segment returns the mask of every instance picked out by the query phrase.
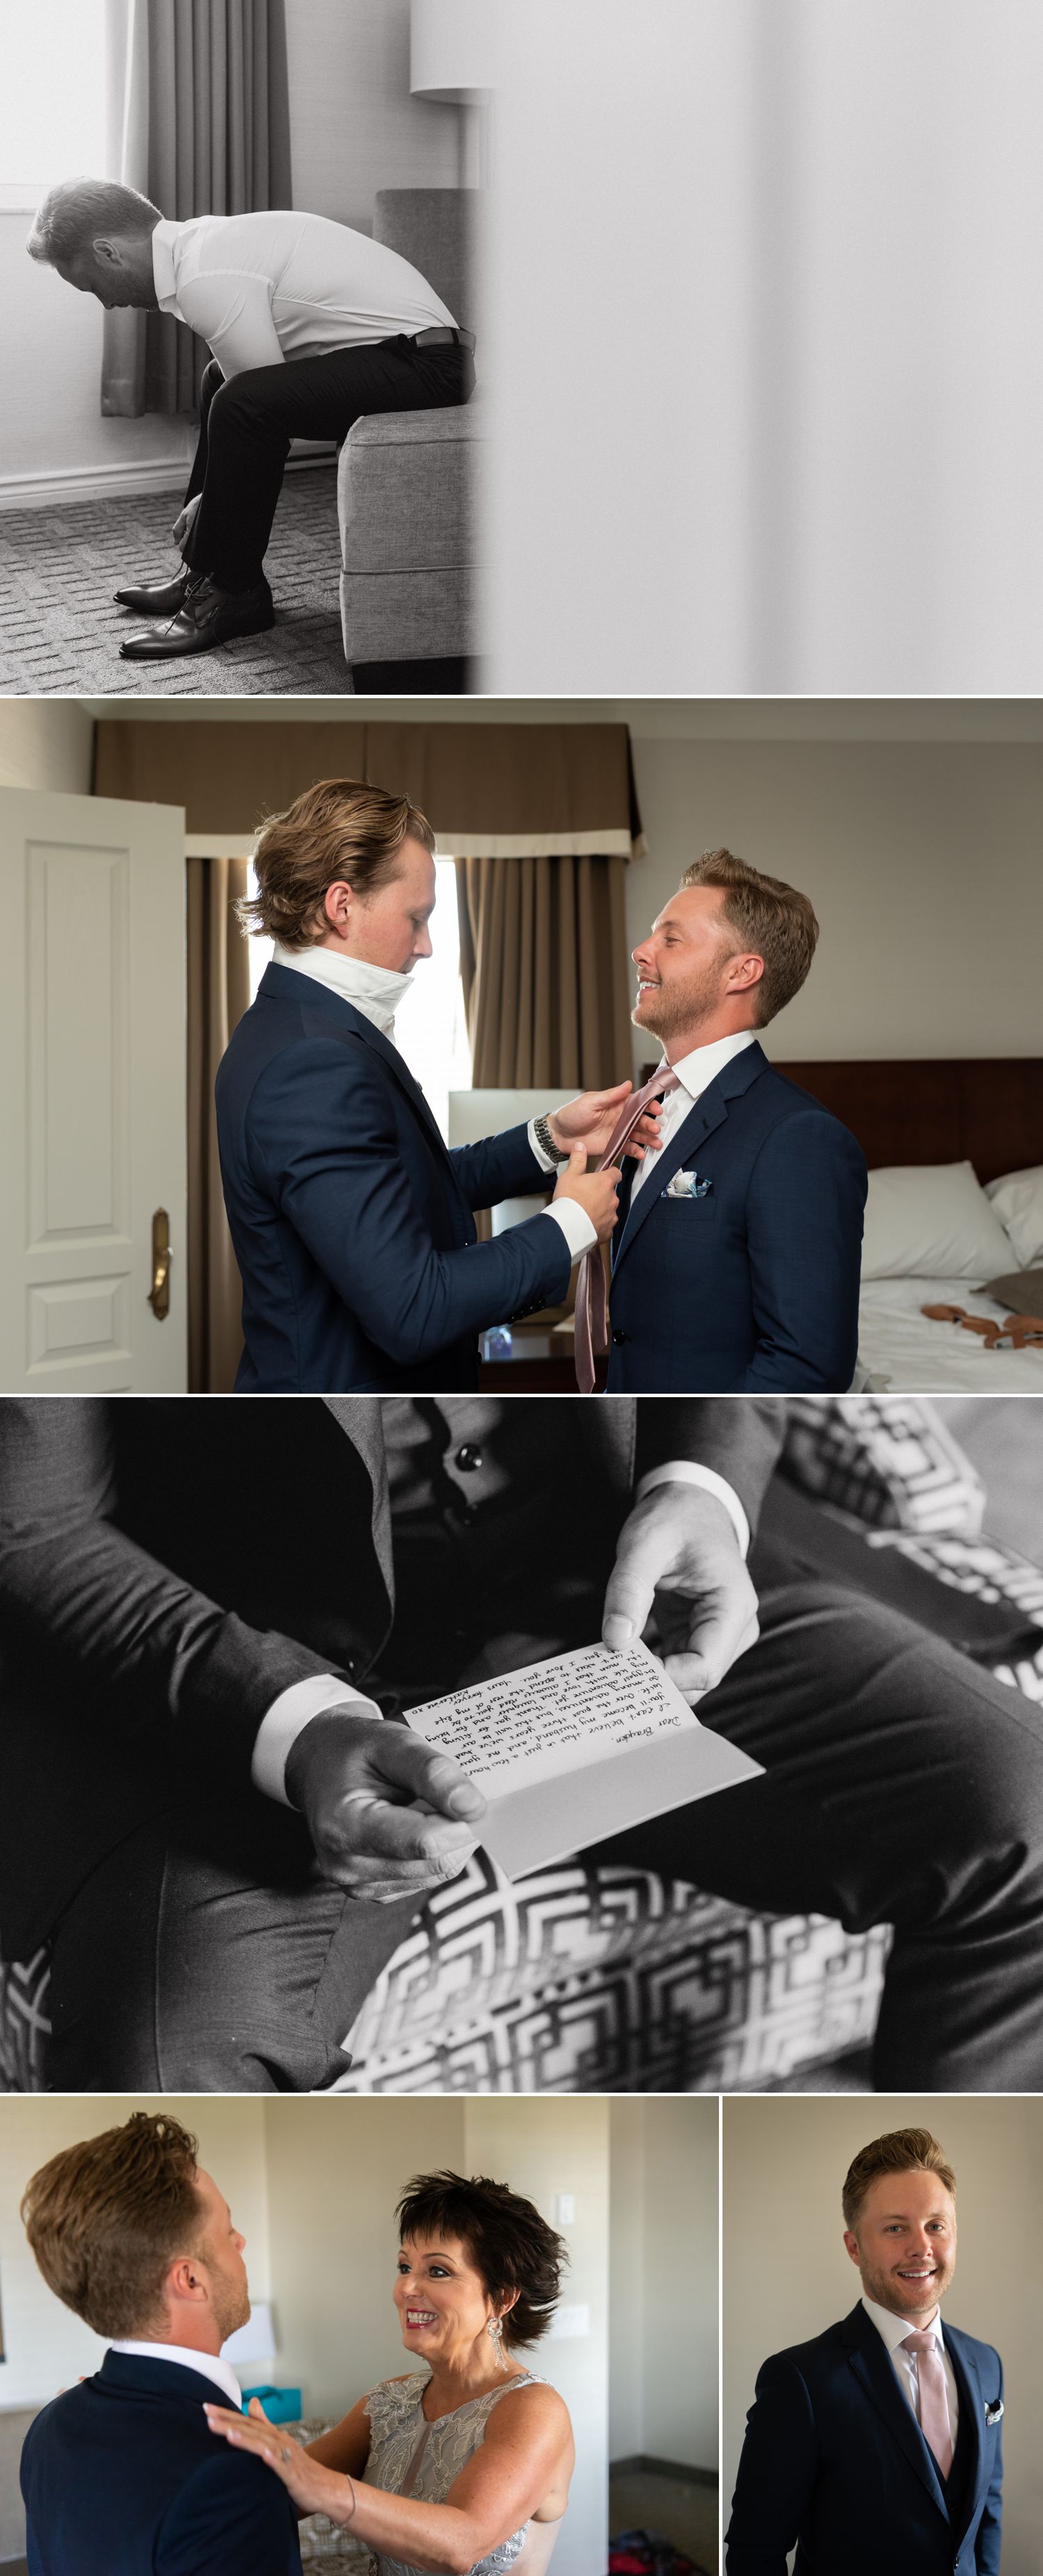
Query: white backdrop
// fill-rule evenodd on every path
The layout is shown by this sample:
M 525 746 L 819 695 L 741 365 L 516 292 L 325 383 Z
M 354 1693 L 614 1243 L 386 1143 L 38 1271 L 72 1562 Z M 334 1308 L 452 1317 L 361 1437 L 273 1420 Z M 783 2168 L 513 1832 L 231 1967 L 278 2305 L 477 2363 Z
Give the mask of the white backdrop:
M 492 119 L 487 345 L 499 433 L 490 452 L 491 687 L 524 691 L 1026 692 L 1043 686 L 1041 449 L 1043 374 L 1038 304 L 1043 245 L 1043 163 L 1038 148 L 1043 11 L 1027 0 L 743 0 L 569 0 L 533 0 L 502 10 L 500 79 Z

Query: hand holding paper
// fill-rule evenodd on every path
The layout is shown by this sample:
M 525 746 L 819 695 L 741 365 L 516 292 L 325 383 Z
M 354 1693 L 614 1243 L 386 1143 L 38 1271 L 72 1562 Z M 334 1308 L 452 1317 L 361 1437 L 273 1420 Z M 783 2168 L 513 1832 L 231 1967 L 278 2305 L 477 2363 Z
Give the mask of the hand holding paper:
M 702 1728 L 675 1684 L 639 1639 L 616 1654 L 601 1644 L 573 1651 L 466 1688 L 410 1712 L 410 1727 L 452 1758 L 490 1802 L 479 1832 L 486 1848 L 510 1876 L 518 1876 L 653 1816 L 755 1775 L 760 1767 L 718 1735 Z
M 653 1625 L 653 1642 L 663 1650 L 666 1674 L 691 1702 L 717 1686 L 736 1660 L 754 1643 L 758 1635 L 757 1600 L 729 1514 L 714 1494 L 697 1485 L 676 1481 L 656 1485 L 631 1511 L 620 1534 L 615 1565 L 607 1588 L 602 1633 L 607 1644 L 618 1649 Z

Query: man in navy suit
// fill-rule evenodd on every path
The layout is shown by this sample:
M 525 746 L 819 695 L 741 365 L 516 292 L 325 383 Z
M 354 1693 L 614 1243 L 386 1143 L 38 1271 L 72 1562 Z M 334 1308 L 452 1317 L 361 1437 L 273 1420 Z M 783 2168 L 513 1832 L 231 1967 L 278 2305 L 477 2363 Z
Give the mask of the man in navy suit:
M 136 2113 L 122 2126 L 61 2151 L 29 2181 L 22 2212 L 34 2254 L 49 2288 L 110 2344 L 100 2369 L 44 2407 L 31 2426 L 22 2453 L 21 2482 L 27 2513 L 28 2576 L 230 2576 L 300 2576 L 296 2514 L 283 2487 L 254 2458 L 230 2450 L 209 2431 L 203 2407 L 216 2396 L 241 2410 L 241 2390 L 221 2345 L 251 2315 L 241 2237 L 215 2181 L 197 2165 L 197 2141 L 172 2116 Z
M 612 1248 L 610 1392 L 845 1392 L 856 1363 L 861 1236 L 867 1181 L 864 1157 L 854 1138 L 815 1099 L 774 1071 L 756 1037 L 798 991 L 812 963 L 819 928 L 807 897 L 719 849 L 693 864 L 634 956 L 639 978 L 634 1024 L 658 1038 L 677 1084 L 665 1101 L 659 1149 L 627 1167 Z
M 727 2541 L 726 2576 L 785 2576 L 789 2551 L 796 2547 L 795 2576 L 974 2576 L 996 2576 L 1000 2566 L 1003 2368 L 993 2347 L 940 2322 L 940 2304 L 953 2278 L 957 2241 L 954 2173 L 929 2131 L 912 2127 L 875 2139 L 853 2160 L 844 2185 L 845 2248 L 861 2275 L 862 2297 L 848 2317 L 811 2341 L 771 2357 L 760 2371 L 743 2447 Z
M 615 1224 L 618 1169 L 586 1173 L 587 1156 L 604 1149 L 630 1083 L 591 1095 L 492 1139 L 450 1151 L 394 1040 L 395 1012 L 410 985 L 413 964 L 432 954 L 428 924 L 435 900 L 434 836 L 424 816 L 405 799 L 352 780 L 315 785 L 265 826 L 257 845 L 255 927 L 275 934 L 275 956 L 219 1067 L 215 1101 L 225 1202 L 243 1287 L 244 1350 L 238 1392 L 463 1392 L 476 1385 L 478 1332 L 565 1300 L 572 1263 Z M 479 1243 L 473 1211 L 537 1192 L 558 1169 L 551 1206 L 487 1243 Z M 656 1112 L 638 1128 L 630 1153 L 656 1138 Z

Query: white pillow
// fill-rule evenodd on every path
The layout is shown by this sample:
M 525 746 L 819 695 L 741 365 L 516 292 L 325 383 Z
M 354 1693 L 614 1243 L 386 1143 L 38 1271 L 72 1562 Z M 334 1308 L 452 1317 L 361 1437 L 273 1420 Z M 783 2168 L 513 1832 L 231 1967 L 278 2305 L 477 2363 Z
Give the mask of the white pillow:
M 981 1284 L 1000 1272 L 1009 1259 L 1010 1243 L 968 1160 L 947 1165 L 885 1167 L 869 1173 L 862 1265 L 864 1279 L 916 1276 L 953 1277 Z
M 1003 1176 L 986 1186 L 986 1194 L 1009 1236 L 1022 1269 L 1031 1269 L 1043 1263 L 1043 1164 Z

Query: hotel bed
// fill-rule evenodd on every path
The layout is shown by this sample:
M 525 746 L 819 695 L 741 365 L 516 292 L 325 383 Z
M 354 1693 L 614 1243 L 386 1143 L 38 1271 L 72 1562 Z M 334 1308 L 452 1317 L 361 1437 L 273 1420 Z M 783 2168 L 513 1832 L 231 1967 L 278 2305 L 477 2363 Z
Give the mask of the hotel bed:
M 860 1140 L 870 1169 L 862 1282 L 857 1390 L 1043 1394 L 1043 1345 L 988 1347 L 985 1336 L 957 1323 L 924 1316 L 925 1306 L 950 1307 L 1009 1333 L 1010 1299 L 984 1294 L 988 1282 L 1043 1272 L 1043 1059 L 781 1064 L 778 1068 L 833 1110 Z M 1018 1300 L 1022 1312 L 1041 1313 L 1042 1282 Z

